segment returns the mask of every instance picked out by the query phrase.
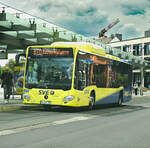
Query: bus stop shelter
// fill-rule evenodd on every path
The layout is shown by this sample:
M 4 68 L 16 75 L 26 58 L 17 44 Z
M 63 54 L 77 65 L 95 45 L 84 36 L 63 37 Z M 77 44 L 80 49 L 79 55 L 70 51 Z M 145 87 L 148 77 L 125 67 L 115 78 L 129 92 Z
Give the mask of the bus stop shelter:
M 42 19 L 14 9 L 7 6 L 3 6 L 2 8 L 1 6 L 0 17 L 0 58 L 7 58 L 7 54 L 10 53 L 25 53 L 26 49 L 27 46 L 32 45 L 46 45 L 56 41 L 80 42 L 89 42 L 97 45 L 106 50 L 106 53 L 119 57 L 122 59 L 130 61 L 134 66 L 141 67 L 146 66 L 148 63 L 144 60 L 139 57 L 130 54 L 119 49 L 113 48 L 107 45 L 93 39 L 71 31 L 66 29 L 47 21 Z

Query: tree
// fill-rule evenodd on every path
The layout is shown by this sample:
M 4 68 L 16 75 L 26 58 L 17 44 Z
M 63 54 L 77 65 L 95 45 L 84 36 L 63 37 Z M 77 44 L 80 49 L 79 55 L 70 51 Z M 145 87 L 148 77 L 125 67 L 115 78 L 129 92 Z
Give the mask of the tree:
M 15 71 L 14 70 L 15 61 L 12 59 L 10 59 L 6 65 L 5 67 L 8 67 L 11 72 Z

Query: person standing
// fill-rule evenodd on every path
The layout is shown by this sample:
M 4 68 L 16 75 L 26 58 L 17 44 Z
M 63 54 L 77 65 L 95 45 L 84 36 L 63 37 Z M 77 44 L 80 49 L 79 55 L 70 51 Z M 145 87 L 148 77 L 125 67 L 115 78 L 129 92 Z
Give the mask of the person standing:
M 138 93 L 138 84 L 136 83 L 135 82 L 134 87 L 135 95 L 139 94 Z
M 13 76 L 11 72 L 9 71 L 8 66 L 4 72 L 3 72 L 1 76 L 2 86 L 4 89 L 4 97 L 5 103 L 8 103 L 9 101 L 10 96 L 12 93 L 12 89 L 14 84 L 13 81 Z

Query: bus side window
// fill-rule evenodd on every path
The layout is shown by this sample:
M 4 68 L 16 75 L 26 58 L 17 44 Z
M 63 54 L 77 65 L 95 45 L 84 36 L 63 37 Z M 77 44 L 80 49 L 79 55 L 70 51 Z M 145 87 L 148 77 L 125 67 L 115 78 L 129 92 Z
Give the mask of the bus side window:
M 107 74 L 106 69 L 107 69 L 106 65 L 101 64 L 97 64 L 95 65 L 94 66 L 93 72 L 94 74 L 94 83 L 95 83 L 97 87 L 102 88 L 102 87 L 105 88 L 106 86 L 106 84 L 107 80 L 106 82 Z

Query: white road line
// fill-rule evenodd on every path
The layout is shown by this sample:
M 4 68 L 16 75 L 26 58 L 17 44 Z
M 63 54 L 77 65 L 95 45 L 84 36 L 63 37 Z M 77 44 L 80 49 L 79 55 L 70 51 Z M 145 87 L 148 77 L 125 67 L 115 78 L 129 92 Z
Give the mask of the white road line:
M 148 108 L 150 107 L 150 105 L 143 105 L 143 107 Z
M 97 116 L 87 116 L 89 117 L 83 116 L 77 116 L 79 117 L 68 118 L 70 119 L 60 120 L 56 121 L 47 123 L 41 123 L 37 124 L 24 127 L 17 128 L 9 130 L 6 130 L 0 131 L 0 136 L 10 135 L 11 134 L 18 133 L 31 130 L 34 129 L 43 128 L 41 127 L 46 127 L 54 125 L 60 125 L 74 122 L 86 120 L 91 119 Z
M 91 119 L 92 116 L 88 117 L 80 116 L 79 117 L 69 118 L 71 119 L 57 121 L 56 121 L 52 123 L 56 125 L 60 124 L 64 124 L 78 121 Z

